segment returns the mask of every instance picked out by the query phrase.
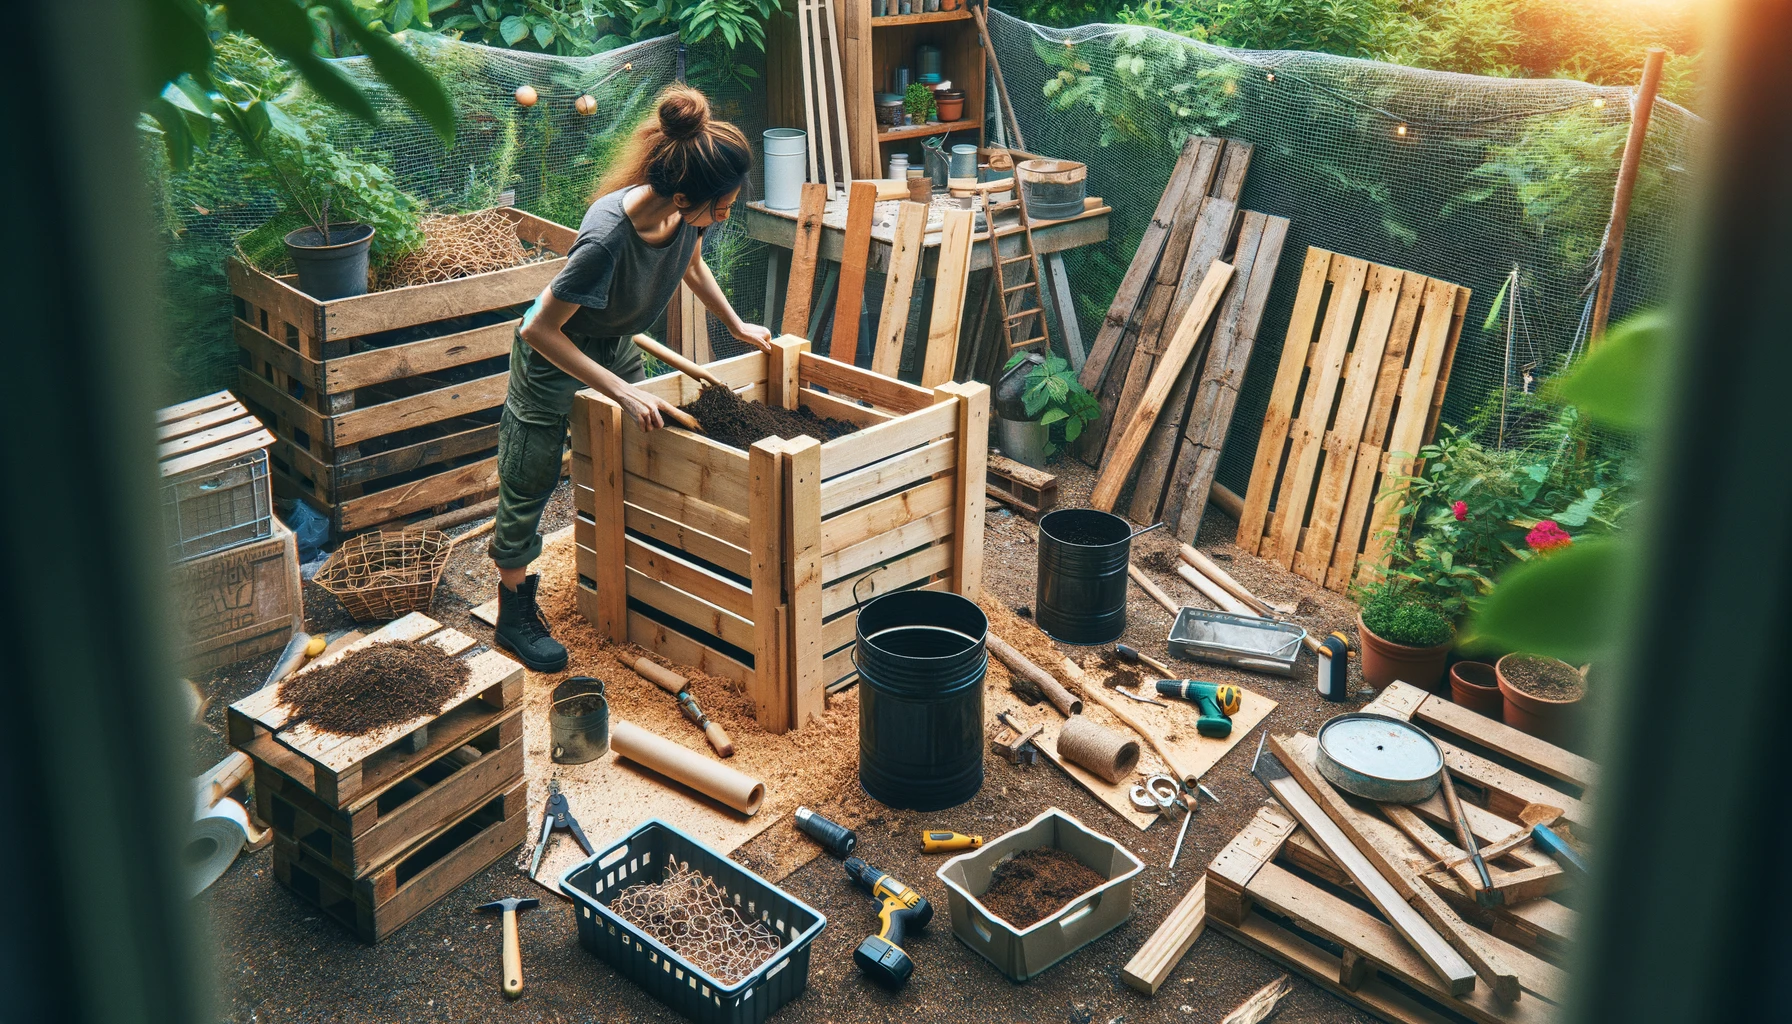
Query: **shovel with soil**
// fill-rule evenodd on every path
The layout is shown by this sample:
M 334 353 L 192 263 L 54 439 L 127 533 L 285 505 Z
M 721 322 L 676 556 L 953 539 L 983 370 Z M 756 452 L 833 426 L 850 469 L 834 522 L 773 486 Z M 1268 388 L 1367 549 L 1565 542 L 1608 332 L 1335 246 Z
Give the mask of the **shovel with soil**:
M 858 425 L 844 420 L 822 418 L 806 407 L 790 410 L 742 399 L 731 386 L 700 365 L 641 333 L 632 338 L 638 347 L 680 372 L 700 382 L 702 387 L 697 399 L 686 406 L 672 410 L 672 416 L 679 425 L 703 434 L 720 443 L 743 450 L 760 440 L 770 437 L 789 439 L 806 435 L 824 442 L 859 430 Z

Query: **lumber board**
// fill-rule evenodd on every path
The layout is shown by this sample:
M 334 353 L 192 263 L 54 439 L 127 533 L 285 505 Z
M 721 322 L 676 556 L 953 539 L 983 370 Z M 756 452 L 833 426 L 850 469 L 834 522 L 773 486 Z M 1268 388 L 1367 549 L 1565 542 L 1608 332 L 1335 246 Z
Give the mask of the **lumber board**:
M 820 546 L 824 555 L 831 554 L 955 505 L 958 486 L 956 472 L 929 479 L 919 485 L 868 503 L 823 521 L 821 525 Z
M 433 338 L 331 358 L 322 363 L 321 389 L 333 395 L 380 383 L 412 377 L 487 359 L 508 355 L 521 322 L 521 318 Z
M 631 535 L 625 538 L 625 565 L 641 573 L 749 620 L 754 615 L 750 589 L 732 580 Z
M 1596 783 L 1599 768 L 1594 762 L 1536 737 L 1397 680 L 1363 710 L 1390 715 L 1442 730 L 1574 786 L 1589 787 Z
M 974 221 L 974 212 L 966 210 L 947 210 L 943 215 L 939 249 L 936 261 L 935 287 L 920 378 L 920 385 L 930 388 L 951 380 L 957 363 L 964 308 L 968 292 Z
M 840 274 L 829 354 L 831 358 L 850 364 L 855 363 L 860 333 L 860 320 L 876 202 L 877 185 L 867 181 L 856 181 L 851 184 Z
M 782 628 L 788 630 L 789 691 L 787 708 L 791 727 L 800 728 L 825 713 L 827 680 L 820 671 L 822 622 L 824 618 L 824 560 L 820 537 L 820 486 L 822 475 L 822 445 L 807 437 L 787 441 L 783 444 L 785 587 L 789 600 Z
M 698 671 L 730 680 L 750 689 L 755 681 L 753 669 L 721 652 L 653 620 L 632 608 L 628 613 L 628 641 L 660 654 L 673 662 L 694 668 Z
M 755 646 L 754 621 L 705 600 L 633 567 L 625 567 L 627 597 L 660 610 L 744 650 L 753 650 Z
M 862 427 L 874 426 L 895 418 L 892 414 L 880 411 L 851 401 L 847 401 L 810 388 L 798 388 L 797 393 L 797 404 L 812 411 L 820 417 L 846 420 Z
M 956 415 L 957 471 L 952 532 L 953 556 L 952 591 L 975 601 L 981 596 L 981 589 L 986 501 L 990 390 L 986 384 L 974 382 L 942 384 L 936 391 L 941 403 L 954 409 Z
M 509 374 L 508 370 L 462 383 L 376 404 L 365 406 L 331 417 L 328 435 L 330 443 L 339 447 L 503 405 L 507 392 Z
M 624 417 L 622 434 L 623 465 L 628 473 L 658 482 L 667 487 L 726 509 L 748 508 L 747 462 L 745 453 L 676 427 L 665 427 L 650 434 L 640 430 L 633 420 Z
M 385 489 L 372 494 L 340 501 L 336 507 L 337 528 L 344 532 L 353 532 L 465 497 L 479 497 L 495 490 L 498 484 L 498 463 L 495 455 L 490 458 Z
M 827 618 L 879 595 L 903 589 L 917 582 L 930 580 L 935 574 L 951 569 L 952 551 L 951 546 L 935 544 L 877 567 L 859 576 L 845 578 L 824 587 L 822 591 L 821 615 Z
M 857 470 L 956 432 L 958 411 L 953 403 L 941 403 L 824 443 L 821 447 L 821 473 L 824 480 Z
M 941 473 L 952 471 L 957 464 L 957 437 L 945 437 L 914 448 L 895 456 L 825 480 L 821 489 L 821 513 L 824 518 L 834 516 L 855 505 L 910 486 Z
M 932 544 L 951 535 L 955 527 L 954 508 L 948 506 L 856 543 L 823 555 L 821 561 L 822 579 L 830 584 L 871 567 L 884 563 L 919 547 Z
M 751 576 L 751 557 L 749 549 L 733 544 L 632 502 L 624 505 L 623 522 L 625 528 L 650 538 L 662 547 L 685 552 L 741 576 Z M 574 521 L 577 531 L 594 530 L 594 524 L 582 515 Z
M 905 201 L 898 204 L 898 215 L 894 228 L 890 258 L 884 286 L 880 315 L 874 335 L 871 370 L 886 376 L 897 377 L 900 368 L 915 283 L 920 271 L 923 235 L 927 224 L 928 208 L 922 204 Z
M 622 476 L 622 491 L 628 503 L 672 521 L 682 524 L 736 548 L 747 549 L 749 542 L 749 522 L 746 516 L 720 505 L 674 489 L 647 477 L 630 472 Z
M 802 385 L 820 387 L 852 399 L 871 402 L 878 409 L 902 415 L 916 412 L 935 404 L 932 389 L 920 387 L 864 370 L 845 362 L 804 351 L 799 357 L 799 379 Z
M 1241 924 L 1249 910 L 1248 903 L 1241 901 L 1240 896 L 1261 868 L 1273 861 L 1295 830 L 1296 822 L 1271 807 L 1259 807 L 1258 811 L 1246 825 L 1210 863 L 1207 869 L 1207 877 L 1221 884 L 1209 887 L 1208 898 L 1215 917 L 1233 924 Z
M 1147 995 L 1155 995 L 1167 980 L 1175 966 L 1204 932 L 1206 921 L 1206 878 L 1203 874 L 1121 971 L 1122 980 L 1132 988 Z
M 738 648 L 755 651 L 755 675 L 753 688 L 748 691 L 758 723 L 769 732 L 782 733 L 790 726 L 789 667 L 784 659 L 785 641 L 778 626 L 778 616 L 785 589 L 784 571 L 786 522 L 785 441 L 771 437 L 754 443 L 749 452 L 750 496 L 749 561 L 751 618 L 757 634 L 744 643 L 730 639 Z

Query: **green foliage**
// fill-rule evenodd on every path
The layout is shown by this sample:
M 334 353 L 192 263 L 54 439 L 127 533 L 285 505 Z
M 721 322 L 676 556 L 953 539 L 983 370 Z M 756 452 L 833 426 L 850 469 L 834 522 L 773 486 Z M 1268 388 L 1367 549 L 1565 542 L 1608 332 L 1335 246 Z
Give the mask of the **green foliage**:
M 625 43 L 626 39 L 612 31 L 612 15 L 602 4 L 581 0 L 453 0 L 440 9 L 448 12 L 441 20 L 442 29 L 481 44 L 568 56 L 583 56 L 599 53 Z
M 1602 342 L 1583 358 L 1575 374 L 1552 381 L 1547 392 L 1563 402 L 1572 402 L 1590 417 L 1621 431 L 1639 431 L 1648 424 L 1649 397 L 1665 392 L 1666 356 L 1669 323 L 1665 315 L 1655 310 L 1636 314 L 1608 330 Z
M 1207 38 L 1222 45 L 1261 50 L 1306 50 L 1369 58 L 1378 56 L 1389 26 L 1399 10 L 1394 0 L 1196 0 L 1193 6 L 1205 15 Z
M 1046 66 L 1059 69 L 1054 77 L 1047 79 L 1041 91 L 1056 110 L 1069 110 L 1086 104 L 1099 119 L 1099 145 L 1106 147 L 1118 142 L 1177 151 L 1188 136 L 1216 134 L 1237 118 L 1238 69 L 1230 65 L 1210 66 L 1178 40 L 1140 28 L 1128 28 L 1080 46 L 1105 48 L 1111 73 L 1104 74 L 1073 45 L 1058 45 L 1039 38 L 1032 40 L 1035 53 Z
M 908 85 L 904 95 L 904 109 L 916 123 L 922 122 L 935 113 L 936 109 L 933 91 L 923 84 L 918 82 Z
M 1004 0 L 993 5 L 1004 13 L 1033 23 L 1065 28 L 1088 24 L 1119 22 L 1121 12 L 1126 9 L 1123 0 Z
M 1422 592 L 1400 581 L 1390 580 L 1361 586 L 1357 590 L 1360 612 L 1364 625 L 1377 636 L 1392 643 L 1415 647 L 1432 647 L 1450 640 L 1454 634 L 1450 619 Z
M 1056 355 L 1047 355 L 1043 362 L 1028 372 L 1021 398 L 1026 416 L 1051 427 L 1052 449 L 1075 442 L 1087 424 L 1100 418 L 1101 412 L 1098 400 L 1082 386 L 1066 360 Z M 1027 352 L 1016 352 L 1003 369 L 1012 369 L 1026 359 Z
M 677 31 L 684 42 L 692 45 L 718 36 L 729 48 L 749 43 L 762 52 L 765 46 L 765 26 L 782 8 L 777 0 L 619 0 L 610 0 L 618 17 L 625 13 L 637 37 L 653 32 Z

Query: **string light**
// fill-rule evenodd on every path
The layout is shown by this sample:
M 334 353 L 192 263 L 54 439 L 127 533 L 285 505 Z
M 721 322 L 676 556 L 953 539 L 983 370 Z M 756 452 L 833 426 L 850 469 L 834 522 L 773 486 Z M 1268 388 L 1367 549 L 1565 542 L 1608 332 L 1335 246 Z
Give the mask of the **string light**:
M 1266 81 L 1272 83 L 1275 81 L 1275 75 L 1273 71 L 1266 73 Z
M 1596 96 L 1592 101 L 1592 106 L 1596 109 L 1602 109 L 1605 105 L 1605 100 L 1603 96 Z
M 1396 126 L 1395 131 L 1396 136 L 1402 138 L 1408 137 L 1409 131 L 1408 124 L 1402 123 Z

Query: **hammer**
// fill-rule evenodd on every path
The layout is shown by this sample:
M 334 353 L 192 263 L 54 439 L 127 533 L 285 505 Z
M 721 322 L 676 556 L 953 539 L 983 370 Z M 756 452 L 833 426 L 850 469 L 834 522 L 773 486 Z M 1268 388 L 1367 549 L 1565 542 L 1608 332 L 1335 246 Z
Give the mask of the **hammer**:
M 478 906 L 476 910 L 485 911 L 498 910 L 502 911 L 503 965 L 503 992 L 506 997 L 513 999 L 519 996 L 523 988 L 523 978 L 516 916 L 518 911 L 533 908 L 539 904 L 539 898 L 504 898 Z

